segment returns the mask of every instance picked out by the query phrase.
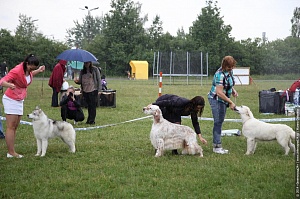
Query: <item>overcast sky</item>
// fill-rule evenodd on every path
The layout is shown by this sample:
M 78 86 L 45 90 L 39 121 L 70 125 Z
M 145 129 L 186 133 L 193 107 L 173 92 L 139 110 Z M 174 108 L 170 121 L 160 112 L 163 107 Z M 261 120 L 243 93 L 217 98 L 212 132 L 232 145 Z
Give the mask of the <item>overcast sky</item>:
M 99 9 L 91 11 L 92 16 L 100 16 L 106 13 L 111 9 L 110 4 L 111 0 L 18 0 L 0 0 L 0 28 L 9 29 L 13 34 L 19 22 L 18 19 L 20 13 L 39 21 L 34 22 L 40 32 L 48 37 L 61 41 L 65 41 L 66 29 L 74 27 L 74 20 L 78 20 L 81 23 L 88 11 L 79 9 L 87 6 L 91 9 L 99 6 Z M 269 41 L 285 38 L 291 34 L 291 23 L 290 21 L 293 16 L 293 12 L 296 7 L 300 7 L 300 0 L 219 0 L 217 4 L 220 9 L 225 24 L 232 26 L 231 36 L 238 40 L 250 38 L 261 37 L 263 32 L 266 32 L 266 36 Z M 168 32 L 175 36 L 178 29 L 182 27 L 187 34 L 189 28 L 201 12 L 201 8 L 206 6 L 205 0 L 138 0 L 142 5 L 142 15 L 148 14 L 149 21 L 145 27 L 149 27 L 154 19 L 155 15 L 159 15 L 163 24 L 164 32 Z

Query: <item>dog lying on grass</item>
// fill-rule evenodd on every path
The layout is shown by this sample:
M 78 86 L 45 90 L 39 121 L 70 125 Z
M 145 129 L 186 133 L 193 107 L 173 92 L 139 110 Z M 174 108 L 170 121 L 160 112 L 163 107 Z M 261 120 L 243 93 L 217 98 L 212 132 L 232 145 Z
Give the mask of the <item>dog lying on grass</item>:
M 76 150 L 75 145 L 76 133 L 72 125 L 69 123 L 62 121 L 55 121 L 51 119 L 49 119 L 39 107 L 36 107 L 31 114 L 27 114 L 28 118 L 32 119 L 33 128 L 35 137 L 36 137 L 37 143 L 37 151 L 36 156 L 41 156 L 41 157 L 45 156 L 47 150 L 48 144 L 48 139 L 51 138 L 55 137 L 59 137 L 69 146 L 70 150 L 70 152 L 75 153 Z
M 241 117 L 243 125 L 242 130 L 243 135 L 247 138 L 247 150 L 246 155 L 254 154 L 256 147 L 258 141 L 267 141 L 276 140 L 283 148 L 285 152 L 287 156 L 291 148 L 295 154 L 295 147 L 291 140 L 291 139 L 295 139 L 296 135 L 292 128 L 284 124 L 272 124 L 263 122 L 258 120 L 254 118 L 254 117 L 248 106 L 236 106 L 235 110 Z
M 149 115 L 153 115 L 153 122 L 150 134 L 150 139 L 153 146 L 156 150 L 155 158 L 162 156 L 165 150 L 182 149 L 182 154 L 200 154 L 200 157 L 203 157 L 203 152 L 202 147 L 198 145 L 197 141 L 196 134 L 190 127 L 182 125 L 172 123 L 163 118 L 162 113 L 160 109 L 157 105 L 150 105 L 142 109 L 144 113 Z

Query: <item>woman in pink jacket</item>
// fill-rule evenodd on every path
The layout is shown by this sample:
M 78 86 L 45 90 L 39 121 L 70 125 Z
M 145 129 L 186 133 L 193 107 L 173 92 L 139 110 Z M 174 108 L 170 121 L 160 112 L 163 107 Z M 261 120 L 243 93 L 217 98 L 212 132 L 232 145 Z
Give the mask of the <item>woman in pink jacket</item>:
M 3 96 L 2 100 L 4 107 L 4 111 L 6 115 L 6 142 L 8 150 L 7 158 L 11 158 L 15 157 L 17 158 L 21 158 L 24 156 L 16 153 L 14 146 L 16 135 L 16 131 L 21 119 L 23 112 L 23 105 L 24 99 L 27 94 L 27 88 L 31 83 L 34 75 L 44 71 L 45 67 L 44 65 L 39 67 L 39 60 L 32 54 L 28 55 L 24 61 L 10 70 L 8 74 L 0 80 L 0 85 L 7 88 Z

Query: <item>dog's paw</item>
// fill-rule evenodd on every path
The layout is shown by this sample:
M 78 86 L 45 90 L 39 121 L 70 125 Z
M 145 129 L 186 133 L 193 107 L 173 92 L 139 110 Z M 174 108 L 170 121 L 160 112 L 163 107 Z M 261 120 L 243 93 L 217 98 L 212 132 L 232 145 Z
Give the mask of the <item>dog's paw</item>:
M 157 154 L 156 152 L 155 157 L 160 157 L 162 155 L 158 153 Z
M 36 156 L 40 156 L 40 154 L 38 153 L 36 154 L 34 155 Z

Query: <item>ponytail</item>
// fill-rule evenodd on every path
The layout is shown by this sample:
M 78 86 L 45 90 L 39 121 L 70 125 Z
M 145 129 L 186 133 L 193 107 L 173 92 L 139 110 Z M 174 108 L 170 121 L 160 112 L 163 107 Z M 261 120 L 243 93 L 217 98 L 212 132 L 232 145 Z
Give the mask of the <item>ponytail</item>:
M 39 61 L 37 57 L 33 54 L 29 54 L 25 59 L 23 62 L 23 67 L 24 73 L 27 69 L 27 65 L 30 65 L 39 66 Z

